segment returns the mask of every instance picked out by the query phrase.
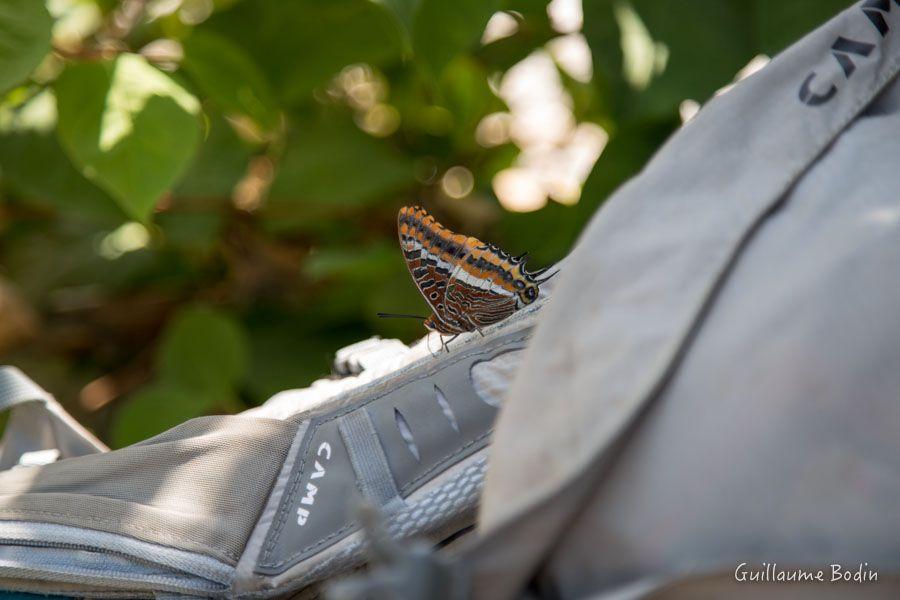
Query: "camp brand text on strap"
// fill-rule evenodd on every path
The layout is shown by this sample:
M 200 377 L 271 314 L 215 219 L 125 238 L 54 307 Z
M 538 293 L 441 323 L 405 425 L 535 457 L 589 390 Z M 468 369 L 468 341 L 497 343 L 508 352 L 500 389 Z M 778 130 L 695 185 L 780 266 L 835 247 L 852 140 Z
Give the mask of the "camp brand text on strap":
M 830 48 L 832 54 L 843 72 L 846 79 L 850 79 L 856 70 L 856 60 L 862 60 L 867 59 L 875 47 L 874 43 L 838 36 Z M 859 6 L 862 13 L 872 25 L 882 39 L 891 33 L 891 27 L 886 17 L 891 13 L 891 4 L 896 4 L 900 10 L 900 0 L 867 0 Z M 810 106 L 820 106 L 830 101 L 838 91 L 837 85 L 833 83 L 823 92 L 819 93 L 812 91 L 812 85 L 817 76 L 817 72 L 813 71 L 806 76 L 799 89 L 799 99 L 804 103 Z

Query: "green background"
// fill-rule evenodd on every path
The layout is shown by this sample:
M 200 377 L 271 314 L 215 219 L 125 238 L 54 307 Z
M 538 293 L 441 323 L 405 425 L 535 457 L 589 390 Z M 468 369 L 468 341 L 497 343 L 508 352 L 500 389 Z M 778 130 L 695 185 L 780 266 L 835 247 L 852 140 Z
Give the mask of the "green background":
M 771 56 L 846 6 L 847 2 L 824 0 L 584 0 L 582 33 L 590 51 L 594 74 L 585 82 L 555 64 L 574 121 L 602 126 L 609 139 L 574 205 L 554 202 L 532 212 L 512 212 L 497 201 L 491 179 L 522 159 L 516 143 L 479 144 L 475 133 L 484 116 L 509 109 L 496 91 L 506 71 L 563 35 L 544 2 L 527 0 L 49 0 L 0 0 L 0 362 L 19 366 L 55 395 L 83 422 L 114 446 L 140 440 L 193 416 L 243 410 L 286 388 L 301 387 L 328 373 L 335 349 L 373 334 L 410 341 L 423 333 L 417 321 L 377 320 L 376 311 L 422 312 L 426 309 L 409 279 L 396 244 L 395 218 L 399 206 L 422 203 L 449 227 L 495 243 L 515 254 L 529 250 L 536 268 L 565 257 L 587 220 L 617 186 L 635 173 L 681 122 L 678 109 L 686 99 L 704 102 L 758 54 Z M 472 190 L 453 198 L 441 188 L 445 172 L 460 165 L 472 174 Z M 512 35 L 482 43 L 486 22 L 502 10 L 516 23 Z M 653 52 L 642 74 L 635 71 L 637 48 Z

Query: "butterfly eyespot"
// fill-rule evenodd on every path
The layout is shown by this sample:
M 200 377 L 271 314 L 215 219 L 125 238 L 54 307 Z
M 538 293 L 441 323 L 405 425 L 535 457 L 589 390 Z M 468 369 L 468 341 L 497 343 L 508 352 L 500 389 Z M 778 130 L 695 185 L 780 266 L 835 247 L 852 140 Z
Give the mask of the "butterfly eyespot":
M 429 295 L 430 299 L 434 300 L 437 299 L 438 295 L 436 292 L 433 292 Z
M 515 283 L 515 287 L 518 289 L 523 289 L 525 288 L 525 284 L 523 281 L 519 280 L 518 279 Z

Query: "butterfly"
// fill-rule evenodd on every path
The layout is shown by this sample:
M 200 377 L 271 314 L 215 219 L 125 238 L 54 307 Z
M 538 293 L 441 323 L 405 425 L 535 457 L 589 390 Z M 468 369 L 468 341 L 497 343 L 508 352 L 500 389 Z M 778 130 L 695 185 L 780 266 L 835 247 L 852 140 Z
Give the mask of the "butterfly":
M 398 233 L 402 252 L 411 276 L 433 313 L 422 320 L 426 329 L 455 337 L 464 332 L 475 331 L 502 320 L 539 298 L 540 285 L 557 273 L 538 279 L 548 268 L 532 272 L 526 270 L 527 253 L 514 257 L 496 246 L 470 236 L 454 233 L 439 223 L 423 207 L 401 207 L 398 216 Z M 379 313 L 379 316 L 416 316 Z

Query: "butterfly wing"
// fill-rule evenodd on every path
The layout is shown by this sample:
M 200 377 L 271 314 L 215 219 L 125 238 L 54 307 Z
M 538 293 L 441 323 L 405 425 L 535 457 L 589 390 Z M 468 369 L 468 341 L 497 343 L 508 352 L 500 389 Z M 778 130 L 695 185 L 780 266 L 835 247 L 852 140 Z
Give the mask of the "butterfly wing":
M 468 237 L 454 234 L 435 221 L 433 217 L 420 207 L 405 207 L 400 210 L 398 217 L 398 231 L 402 252 L 409 271 L 418 289 L 434 313 L 437 330 L 443 333 L 453 334 L 469 330 L 463 323 L 447 314 L 444 300 L 450 274 L 455 268 L 458 257 L 465 254 L 465 243 Z
M 483 327 L 496 323 L 512 315 L 517 309 L 516 300 L 502 295 L 453 280 L 448 287 L 448 295 L 445 304 L 450 315 L 457 315 L 470 324 L 472 329 Z
M 468 322 L 474 329 L 493 324 L 506 318 L 516 311 L 518 307 L 515 283 L 510 273 L 512 265 L 509 255 L 492 245 L 479 242 L 461 261 L 450 275 L 445 296 L 445 306 L 447 312 Z
M 541 272 L 530 273 L 525 270 L 525 255 L 514 258 L 496 246 L 482 242 L 476 238 L 454 233 L 444 227 L 421 207 L 404 207 L 398 215 L 398 227 L 400 242 L 408 268 L 420 292 L 433 310 L 438 331 L 451 334 L 469 331 L 501 321 L 537 298 L 537 287 L 541 281 L 533 277 Z

